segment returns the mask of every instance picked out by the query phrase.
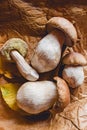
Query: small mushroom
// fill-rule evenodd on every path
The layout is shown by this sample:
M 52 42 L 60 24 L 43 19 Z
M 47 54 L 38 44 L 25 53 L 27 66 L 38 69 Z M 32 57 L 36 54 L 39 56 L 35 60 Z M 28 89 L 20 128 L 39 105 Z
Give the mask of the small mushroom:
M 2 55 L 4 56 L 6 60 L 11 61 L 13 60 L 16 64 L 18 68 L 19 71 L 24 78 L 28 80 L 33 81 L 37 80 L 39 77 L 38 73 L 25 61 L 24 57 L 26 56 L 28 49 L 28 44 L 27 46 L 26 42 L 19 38 L 12 38 L 8 40 L 1 49 L 1 51 L 0 49 Z
M 68 66 L 66 67 L 65 67 L 62 74 L 63 78 L 68 84 L 70 87 L 75 88 L 81 85 L 84 81 L 84 74 L 83 67 L 81 66 L 74 66 L 76 67 L 72 66 Z
M 62 64 L 77 66 L 75 65 L 79 65 L 83 66 L 87 64 L 87 62 L 84 56 L 81 54 L 77 52 L 71 52 L 67 54 L 63 57 L 62 62 L 64 63 Z
M 58 77 L 54 77 L 54 79 L 57 83 L 57 87 L 58 99 L 56 103 L 56 106 L 55 107 L 62 110 L 70 103 L 70 93 L 69 88 L 67 84 L 62 78 Z
M 37 81 L 35 82 L 27 82 L 22 85 L 19 89 L 17 93 L 17 103 L 19 107 L 20 108 L 26 112 L 30 114 L 37 114 L 45 111 L 52 107 L 53 105 L 57 99 L 57 91 L 55 83 L 54 83 L 51 81 Z
M 34 56 L 32 57 L 31 64 L 37 71 L 41 73 L 50 71 L 56 68 L 59 62 L 61 57 L 61 53 L 63 44 L 67 41 L 68 43 L 65 44 L 72 46 L 72 44 L 76 42 L 77 38 L 77 33 L 75 28 L 71 22 L 64 18 L 60 17 L 54 17 L 50 19 L 47 24 L 47 31 L 49 32 L 51 32 L 47 35 L 39 42 L 37 47 L 36 48 Z

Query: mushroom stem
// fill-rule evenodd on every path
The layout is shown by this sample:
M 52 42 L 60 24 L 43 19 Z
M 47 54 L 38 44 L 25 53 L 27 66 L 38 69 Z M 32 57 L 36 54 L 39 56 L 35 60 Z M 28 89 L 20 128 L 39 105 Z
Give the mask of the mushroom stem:
M 51 82 L 53 81 L 48 81 L 47 80 L 43 81 L 29 82 L 24 83 L 19 89 L 17 93 L 17 97 L 16 98 L 18 107 L 25 111 L 26 112 L 30 114 L 38 114 L 42 112 L 46 111 L 51 108 L 56 101 L 57 99 L 57 91 L 55 83 Z
M 83 84 L 84 80 L 84 74 L 83 67 L 81 66 L 65 66 L 64 71 L 63 69 L 62 75 L 63 79 L 68 83 L 69 87 L 74 88 L 78 87 Z
M 32 59 L 31 61 L 31 65 L 39 72 L 41 73 L 50 71 L 56 68 L 60 60 L 61 56 L 61 50 L 63 49 L 61 49 L 65 40 L 65 36 L 63 32 L 60 31 L 55 29 L 55 30 L 50 33 L 47 35 L 41 40 L 40 41 L 38 44 L 38 45 L 36 49 L 35 54 Z
M 36 81 L 39 77 L 38 73 L 27 63 L 23 57 L 18 51 L 14 50 L 13 49 L 10 53 L 10 54 L 12 58 L 15 62 L 19 71 L 24 78 L 31 81 Z

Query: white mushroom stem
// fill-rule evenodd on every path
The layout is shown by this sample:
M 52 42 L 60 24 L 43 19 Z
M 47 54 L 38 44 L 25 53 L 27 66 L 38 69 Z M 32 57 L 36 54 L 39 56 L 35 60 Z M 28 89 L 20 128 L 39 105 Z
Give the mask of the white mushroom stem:
M 32 81 L 36 81 L 39 77 L 38 73 L 27 63 L 23 57 L 18 51 L 14 50 L 13 49 L 10 53 L 10 54 L 12 58 L 15 62 L 17 65 L 17 67 L 22 76 L 26 79 Z
M 52 107 L 55 102 L 56 102 L 57 98 L 57 91 L 55 83 L 54 83 L 51 81 L 37 81 L 35 82 L 27 82 L 22 85 L 19 89 L 17 93 L 17 105 L 26 112 L 32 114 L 37 114 L 41 112 L 45 111 Z
M 40 41 L 38 44 L 37 49 L 36 47 L 35 55 L 32 57 L 31 64 L 37 71 L 41 73 L 50 71 L 56 68 L 60 60 L 61 56 L 61 52 L 62 48 L 61 50 L 63 44 L 65 40 L 65 35 L 63 34 L 64 33 L 58 30 L 55 30 L 53 31 L 47 35 L 41 40 Z
M 67 82 L 70 87 L 75 88 L 83 84 L 84 80 L 84 74 L 83 67 L 81 66 L 66 66 L 63 71 L 62 75 L 64 80 Z

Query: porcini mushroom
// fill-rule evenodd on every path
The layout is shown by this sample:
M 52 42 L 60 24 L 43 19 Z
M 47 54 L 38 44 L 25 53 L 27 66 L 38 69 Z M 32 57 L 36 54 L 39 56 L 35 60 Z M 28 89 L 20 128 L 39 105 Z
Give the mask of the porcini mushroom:
M 84 74 L 83 67 L 81 66 L 74 66 L 76 67 L 72 66 L 66 66 L 63 71 L 62 75 L 64 80 L 67 82 L 70 87 L 75 88 L 81 85 L 84 81 Z
M 71 65 L 75 66 L 79 65 L 83 66 L 87 64 L 87 62 L 84 56 L 81 54 L 77 52 L 71 52 L 67 54 L 63 57 L 62 61 L 63 63 L 63 64 L 67 65 Z
M 54 83 L 51 81 L 38 81 L 34 82 L 27 82 L 22 85 L 19 89 L 17 93 L 17 103 L 19 107 L 20 108 L 30 114 L 37 114 L 45 111 L 49 109 L 54 104 L 57 99 L 57 91 L 55 83 Z
M 69 88 L 66 82 L 61 78 L 57 76 L 55 77 L 54 78 L 54 79 L 57 83 L 57 88 L 58 98 L 56 103 L 56 107 L 59 109 L 63 110 L 70 102 L 70 93 Z
M 65 43 L 68 45 L 72 45 L 72 43 L 75 43 L 77 39 L 77 33 L 75 28 L 71 22 L 64 18 L 60 17 L 54 17 L 50 19 L 47 24 L 47 31 L 49 32 L 51 32 L 47 35 L 39 42 L 37 47 L 36 48 L 34 56 L 32 57 L 31 64 L 37 71 L 41 73 L 50 71 L 57 67 L 57 66 L 59 62 L 61 57 L 61 53 L 63 44 L 67 41 L 69 43 Z
M 8 40 L 0 50 L 2 55 L 4 56 L 6 60 L 11 61 L 13 60 L 16 64 L 19 71 L 24 78 L 31 81 L 36 81 L 39 77 L 38 73 L 28 64 L 24 58 L 26 55 L 28 50 L 28 46 L 26 42 L 19 38 L 12 38 Z

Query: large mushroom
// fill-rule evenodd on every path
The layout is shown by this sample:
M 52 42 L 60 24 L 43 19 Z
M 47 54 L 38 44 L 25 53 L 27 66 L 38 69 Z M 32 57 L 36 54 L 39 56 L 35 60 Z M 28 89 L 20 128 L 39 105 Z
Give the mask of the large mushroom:
M 67 44 L 65 45 L 72 46 L 77 40 L 77 33 L 75 28 L 72 23 L 68 20 L 64 18 L 60 17 L 54 17 L 50 19 L 47 24 L 47 30 L 49 34 L 48 34 L 41 40 L 40 41 L 38 44 L 37 48 L 36 48 L 34 56 L 32 57 L 31 64 L 39 73 L 47 72 L 52 70 L 57 67 L 58 64 L 60 60 L 61 56 L 62 47 L 65 42 Z
M 30 114 L 38 114 L 45 111 L 49 110 L 52 106 L 54 109 L 56 105 L 57 109 L 57 110 L 61 110 L 62 111 L 70 102 L 70 93 L 67 83 L 62 79 L 58 77 L 54 77 L 54 80 L 58 83 L 53 83 L 55 82 L 45 80 L 45 81 L 28 82 L 24 83 L 19 89 L 17 93 L 17 98 L 16 96 L 17 102 L 17 104 L 19 107 L 20 108 L 26 112 Z
M 24 58 L 26 55 L 28 50 L 28 46 L 26 42 L 19 38 L 12 38 L 7 41 L 6 42 L 2 48 L 1 47 L 0 51 L 2 55 L 3 56 L 4 56 L 6 60 L 10 61 L 14 61 L 16 64 L 19 71 L 24 78 L 31 81 L 36 81 L 39 77 L 38 73 L 28 64 Z

